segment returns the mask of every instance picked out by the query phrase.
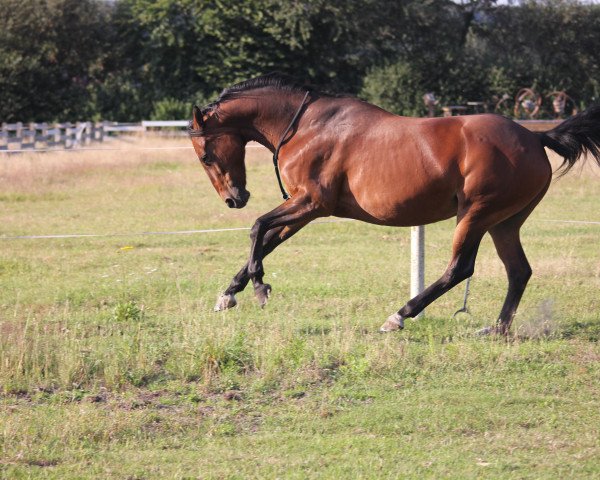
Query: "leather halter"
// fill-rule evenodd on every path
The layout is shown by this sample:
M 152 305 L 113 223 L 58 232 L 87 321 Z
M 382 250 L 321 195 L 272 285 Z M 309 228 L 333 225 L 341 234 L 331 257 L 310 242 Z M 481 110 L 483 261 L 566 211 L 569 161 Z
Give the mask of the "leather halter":
M 306 101 L 311 91 L 307 91 L 298 109 L 292 119 L 290 123 L 282 135 L 273 155 L 273 162 L 276 175 L 281 192 L 284 200 L 288 200 L 291 197 L 286 190 L 282 182 L 279 168 L 278 164 L 278 160 L 279 152 L 282 146 L 286 140 L 287 135 L 293 127 L 298 119 L 303 109 L 306 104 Z

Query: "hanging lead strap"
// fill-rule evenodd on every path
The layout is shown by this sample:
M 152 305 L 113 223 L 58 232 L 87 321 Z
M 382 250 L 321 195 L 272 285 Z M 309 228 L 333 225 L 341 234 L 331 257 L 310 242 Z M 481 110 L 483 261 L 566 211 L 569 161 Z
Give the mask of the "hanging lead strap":
M 275 150 L 273 157 L 273 162 L 278 183 L 284 200 L 287 200 L 292 197 L 287 193 L 284 186 L 282 182 L 278 164 L 278 160 L 279 152 L 282 146 L 285 141 L 287 135 L 292 128 L 299 117 L 305 104 L 310 92 L 307 91 L 300 106 L 296 112 L 290 123 L 287 128 L 284 132 Z
M 451 318 L 455 318 L 459 313 L 465 313 L 469 315 L 470 315 L 470 312 L 467 306 L 467 302 L 470 291 L 470 285 L 472 277 L 469 277 L 466 282 L 465 292 L 464 296 L 463 307 L 455 312 Z

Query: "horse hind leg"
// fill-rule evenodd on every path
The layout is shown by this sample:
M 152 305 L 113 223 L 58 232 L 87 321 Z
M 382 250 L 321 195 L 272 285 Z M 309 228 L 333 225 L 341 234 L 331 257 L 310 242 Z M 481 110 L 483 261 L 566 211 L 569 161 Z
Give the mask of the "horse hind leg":
M 489 231 L 494 243 L 497 252 L 506 269 L 509 284 L 507 294 L 497 322 L 496 326 L 484 328 L 480 333 L 485 334 L 497 333 L 507 335 L 520 302 L 532 273 L 532 271 L 522 246 L 520 238 L 520 228 L 545 195 L 550 185 L 550 177 L 546 184 L 530 203 L 522 210 L 511 217 L 493 226 Z
M 487 229 L 484 221 L 479 221 L 467 213 L 458 223 L 454 232 L 452 258 L 443 275 L 421 293 L 413 298 L 396 313 L 390 316 L 380 328 L 380 332 L 388 332 L 404 328 L 404 319 L 415 316 L 428 305 L 458 284 L 472 275 L 474 270 L 475 261 L 480 242 Z
M 486 328 L 480 333 L 496 333 L 507 335 L 520 302 L 532 273 L 532 271 L 521 244 L 519 232 L 522 221 L 512 218 L 493 227 L 489 232 L 494 242 L 498 254 L 505 267 L 508 278 L 508 291 L 502 308 L 496 326 Z

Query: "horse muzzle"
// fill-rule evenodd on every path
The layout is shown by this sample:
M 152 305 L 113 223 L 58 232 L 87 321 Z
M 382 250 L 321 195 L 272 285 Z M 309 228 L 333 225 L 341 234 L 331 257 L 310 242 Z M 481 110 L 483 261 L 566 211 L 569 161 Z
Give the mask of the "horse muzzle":
M 250 197 L 250 192 L 245 190 L 240 192 L 235 196 L 231 194 L 225 199 L 225 204 L 230 208 L 242 209 L 241 208 L 245 207 Z

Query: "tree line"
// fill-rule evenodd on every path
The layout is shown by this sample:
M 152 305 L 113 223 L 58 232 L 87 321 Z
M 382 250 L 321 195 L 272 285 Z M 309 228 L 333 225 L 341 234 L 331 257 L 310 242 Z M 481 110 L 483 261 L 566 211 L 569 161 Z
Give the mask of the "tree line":
M 520 87 L 531 87 L 540 92 L 566 90 L 580 107 L 596 102 L 600 95 L 600 6 L 569 0 L 530 0 L 503 2 L 489 0 L 0 0 L 0 121 L 73 121 L 77 119 L 135 121 L 145 118 L 168 119 L 189 117 L 191 103 L 206 104 L 223 88 L 241 80 L 276 70 L 304 79 L 324 89 L 356 95 L 402 115 L 424 115 L 422 95 L 434 91 L 441 104 L 491 100 L 506 94 L 513 95 Z

